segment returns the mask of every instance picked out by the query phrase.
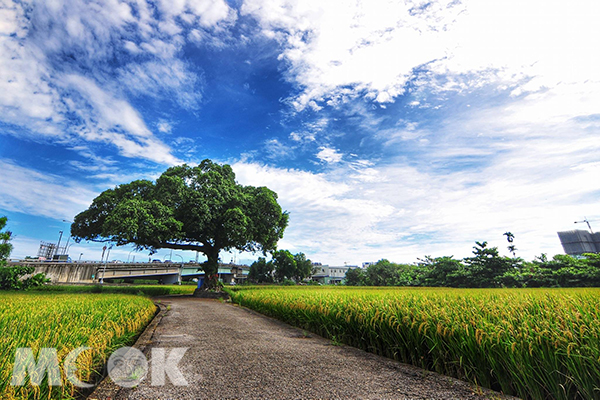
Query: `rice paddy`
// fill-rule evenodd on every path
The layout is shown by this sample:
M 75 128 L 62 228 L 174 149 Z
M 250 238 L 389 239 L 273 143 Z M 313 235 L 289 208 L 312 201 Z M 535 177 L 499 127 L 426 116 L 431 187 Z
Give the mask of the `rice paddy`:
M 50 292 L 73 293 L 103 293 L 126 294 L 131 294 L 148 296 L 152 297 L 157 296 L 192 294 L 196 288 L 196 285 L 151 285 L 147 284 L 143 285 L 117 285 L 106 284 L 102 285 L 48 285 L 37 287 L 31 290 L 38 292 Z
M 234 302 L 331 339 L 378 354 L 526 399 L 600 399 L 600 289 L 474 289 L 406 288 L 288 287 L 237 287 L 232 293 Z
M 83 345 L 93 349 L 82 353 L 77 359 L 77 376 L 81 381 L 88 382 L 96 380 L 110 353 L 120 347 L 130 344 L 154 316 L 156 308 L 152 301 L 145 297 L 121 294 L 86 294 L 33 292 L 25 293 L 0 292 L 0 399 L 25 399 L 72 398 L 79 395 L 75 386 L 64 378 L 63 360 L 70 351 Z M 25 347 L 31 348 L 35 357 L 42 348 L 56 348 L 63 380 L 63 386 L 49 386 L 47 378 L 38 387 L 28 383 L 22 386 L 10 386 L 16 349 Z

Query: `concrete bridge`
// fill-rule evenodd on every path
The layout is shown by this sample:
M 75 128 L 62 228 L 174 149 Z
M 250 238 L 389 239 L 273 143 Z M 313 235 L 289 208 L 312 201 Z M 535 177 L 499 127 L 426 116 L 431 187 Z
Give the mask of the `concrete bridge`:
M 156 280 L 165 284 L 172 284 L 187 280 L 205 277 L 200 263 L 130 263 L 70 262 L 34 262 L 20 261 L 8 263 L 11 264 L 30 265 L 35 267 L 35 273 L 45 273 L 52 283 L 97 283 L 101 281 L 109 282 L 119 279 L 131 280 L 136 279 Z M 233 281 L 237 283 L 247 278 L 249 266 L 232 264 L 219 264 L 219 279 L 227 285 Z

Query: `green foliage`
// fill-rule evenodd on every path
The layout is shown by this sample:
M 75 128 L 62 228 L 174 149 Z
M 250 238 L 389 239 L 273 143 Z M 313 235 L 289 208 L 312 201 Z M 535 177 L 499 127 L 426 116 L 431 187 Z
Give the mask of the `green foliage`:
M 288 250 L 281 250 L 273 252 L 272 257 L 272 261 L 274 266 L 275 272 L 275 278 L 278 282 L 282 282 L 285 279 L 290 279 L 294 277 L 296 273 L 296 267 L 294 257 Z
M 353 269 L 347 271 L 346 280 L 346 285 L 351 286 L 413 286 L 419 284 L 417 271 L 415 265 L 399 264 L 393 263 L 385 259 L 383 259 L 370 266 L 365 270 Z
M 10 242 L 12 236 L 12 232 L 8 231 L 1 231 L 5 228 L 7 221 L 7 217 L 0 217 L 0 266 L 5 265 L 6 260 L 9 256 L 12 250 L 12 245 Z
M 361 268 L 351 268 L 346 272 L 345 279 L 345 285 L 350 286 L 365 286 L 367 280 L 365 271 Z
M 278 282 L 282 282 L 287 279 L 299 282 L 312 275 L 312 262 L 306 258 L 305 254 L 301 253 L 294 255 L 287 250 L 280 250 L 272 253 L 272 261 L 275 272 L 275 278 Z
M 268 263 L 264 257 L 259 257 L 250 267 L 248 275 L 248 280 L 253 283 L 273 283 L 273 264 L 270 260 Z
M 551 260 L 544 254 L 529 263 L 519 258 L 500 257 L 497 247 L 488 247 L 487 242 L 476 242 L 472 256 L 461 260 L 455 259 L 451 256 L 433 258 L 427 255 L 415 265 L 396 264 L 383 259 L 365 269 L 353 269 L 346 272 L 346 286 L 420 286 L 478 288 L 511 287 L 600 287 L 600 254 L 586 254 L 578 258 L 567 255 L 556 255 Z
M 392 263 L 385 259 L 383 259 L 368 267 L 367 272 L 367 281 L 369 284 L 369 286 L 395 286 L 398 280 L 399 271 L 396 264 Z
M 499 278 L 505 273 L 510 270 L 513 261 L 506 257 L 501 257 L 496 247 L 487 248 L 487 242 L 476 242 L 476 246 L 472 247 L 474 256 L 464 259 L 465 263 L 464 284 L 458 284 L 464 287 L 500 287 L 501 283 Z
M 10 242 L 12 235 L 11 231 L 0 231 L 0 290 L 26 290 L 30 288 L 42 285 L 49 281 L 44 274 L 39 274 L 33 275 L 35 268 L 32 266 L 14 265 L 8 266 L 6 261 L 12 250 L 12 245 Z M 7 221 L 7 217 L 0 217 L 0 230 L 6 226 Z M 26 278 L 27 275 L 32 275 Z
M 515 273 L 515 279 L 520 284 L 514 286 L 531 287 L 595 287 L 600 286 L 600 254 L 584 254 L 582 258 L 577 258 L 567 255 L 555 255 L 552 260 L 548 260 L 544 255 L 531 262 L 523 263 L 522 269 Z
M 449 256 L 433 258 L 427 255 L 420 265 L 422 268 L 420 272 L 423 274 L 422 283 L 425 286 L 444 286 L 449 287 L 458 286 L 462 279 L 461 275 L 464 269 L 464 266 L 461 261 L 453 258 L 453 256 Z
M 35 268 L 31 266 L 13 265 L 15 266 L 6 266 L 0 267 L 0 290 L 24 290 L 43 285 L 50 281 L 45 276 L 45 274 L 41 273 L 33 275 Z M 25 278 L 24 277 L 28 275 L 32 275 Z
M 305 253 L 298 253 L 294 256 L 294 260 L 296 267 L 295 278 L 298 282 L 303 280 L 311 276 L 313 271 L 313 266 L 311 260 L 307 259 Z
M 75 240 L 109 241 L 121 245 L 133 243 L 138 250 L 146 249 L 152 252 L 162 248 L 199 251 L 206 255 L 207 260 L 202 266 L 206 274 L 205 287 L 216 287 L 219 255 L 220 250 L 259 251 L 271 251 L 276 249 L 277 242 L 282 236 L 288 222 L 288 213 L 282 211 L 277 201 L 277 194 L 265 187 L 242 186 L 235 181 L 235 174 L 229 165 L 221 165 L 205 160 L 195 167 L 184 165 L 169 168 L 156 181 L 138 180 L 105 191 L 95 198 L 89 208 L 76 216 L 70 231 Z

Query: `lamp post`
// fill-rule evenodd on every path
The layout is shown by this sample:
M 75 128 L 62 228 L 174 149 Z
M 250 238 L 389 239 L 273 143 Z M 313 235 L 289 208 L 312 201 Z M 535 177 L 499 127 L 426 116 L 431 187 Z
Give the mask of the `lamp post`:
M 181 262 L 178 275 L 178 285 L 181 285 L 181 278 L 183 266 L 184 261 L 182 256 L 178 254 L 176 254 L 174 255 L 180 257 L 181 261 Z
M 137 251 L 134 249 L 130 251 L 128 255 L 127 262 L 128 264 L 129 262 L 130 256 L 132 252 Z M 134 255 L 134 259 L 135 261 L 135 257 Z
M 65 246 L 65 253 L 64 251 L 63 256 L 66 255 L 68 256 L 68 252 L 69 248 L 75 243 L 72 243 Z M 67 260 L 68 262 L 68 257 Z
M 66 243 L 65 248 L 64 254 L 63 252 L 62 255 L 67 255 L 68 253 L 68 249 L 69 241 L 71 237 L 70 233 Z M 63 223 L 67 223 L 71 224 L 74 222 L 69 220 L 63 219 L 62 221 Z M 60 248 L 58 245 L 58 249 L 60 252 Z
M 104 283 L 104 279 L 107 262 L 110 252 L 110 248 L 111 250 L 113 246 L 112 244 L 108 247 L 108 251 L 105 261 L 104 259 L 104 264 L 103 268 L 102 277 L 101 277 L 99 282 L 102 284 Z
M 107 245 L 103 246 L 103 249 L 101 259 L 101 264 L 104 260 L 104 257 L 107 247 L 105 246 Z
M 81 260 L 83 253 L 80 253 L 78 261 L 79 264 L 81 261 Z
M 66 243 L 65 248 L 65 252 L 64 250 L 63 255 L 68 255 L 69 241 L 71 237 L 72 236 L 69 236 Z

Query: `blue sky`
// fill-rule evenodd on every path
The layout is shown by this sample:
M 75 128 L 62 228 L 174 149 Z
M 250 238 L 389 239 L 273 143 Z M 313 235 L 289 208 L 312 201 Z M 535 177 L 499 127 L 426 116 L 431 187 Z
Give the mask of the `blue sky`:
M 595 1 L 445 1 L 188 0 L 26 1 L 0 0 L 0 215 L 9 216 L 9 228 L 15 233 L 13 258 L 36 254 L 40 240 L 55 241 L 75 215 L 84 210 L 101 191 L 138 178 L 154 179 L 169 166 L 185 162 L 192 165 L 205 158 L 232 165 L 241 184 L 266 185 L 278 193 L 281 205 L 290 213 L 290 224 L 279 247 L 307 254 L 314 262 L 355 264 L 386 258 L 399 262 L 413 262 L 423 255 L 468 257 L 474 242 L 486 240 L 508 254 L 503 232 L 513 232 L 519 256 L 562 253 L 556 231 L 585 227 L 572 223 L 585 217 L 600 224 L 600 54 L 598 50 L 600 4 Z M 70 248 L 73 258 L 100 259 L 100 246 L 82 242 Z M 127 259 L 132 248 L 114 248 L 111 258 Z M 253 254 L 235 254 L 237 261 L 251 261 Z M 169 251 L 162 250 L 157 257 L 167 258 Z M 224 262 L 234 256 L 222 254 Z

